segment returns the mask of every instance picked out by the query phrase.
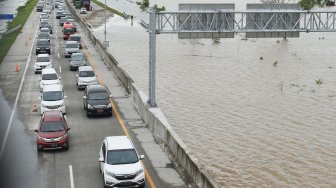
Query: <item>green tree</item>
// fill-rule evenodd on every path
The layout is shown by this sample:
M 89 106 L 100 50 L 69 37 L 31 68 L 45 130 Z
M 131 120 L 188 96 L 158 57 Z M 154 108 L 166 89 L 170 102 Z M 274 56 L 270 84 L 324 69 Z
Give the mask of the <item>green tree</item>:
M 313 8 L 313 7 L 317 5 L 320 6 L 324 6 L 328 0 L 300 0 L 299 3 L 300 6 L 305 10 L 309 10 Z

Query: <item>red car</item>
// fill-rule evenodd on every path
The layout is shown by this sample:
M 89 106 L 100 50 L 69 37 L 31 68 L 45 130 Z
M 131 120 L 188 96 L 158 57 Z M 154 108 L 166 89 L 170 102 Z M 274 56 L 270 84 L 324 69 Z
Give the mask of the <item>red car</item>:
M 75 33 L 75 30 L 73 24 L 70 22 L 65 22 L 63 28 L 63 36 L 64 40 L 68 40 L 68 39 L 70 35 Z
M 37 150 L 40 151 L 44 149 L 55 149 L 60 148 L 65 150 L 69 149 L 69 144 L 68 131 L 71 129 L 68 126 L 67 122 L 64 115 L 59 111 L 50 111 L 44 113 L 40 121 L 39 128 L 34 130 L 36 131 L 38 135 L 37 142 Z

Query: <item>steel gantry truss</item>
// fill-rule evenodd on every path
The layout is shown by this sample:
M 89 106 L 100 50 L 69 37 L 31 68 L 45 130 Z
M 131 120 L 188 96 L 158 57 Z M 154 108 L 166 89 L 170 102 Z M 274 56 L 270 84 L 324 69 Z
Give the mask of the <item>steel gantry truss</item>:
M 155 73 L 156 55 L 155 51 L 156 47 L 156 34 L 175 33 L 179 34 L 179 38 L 230 38 L 234 37 L 234 33 L 246 33 L 246 37 L 251 38 L 291 37 L 299 37 L 299 32 L 336 32 L 336 11 L 313 11 L 291 10 L 282 9 L 276 10 L 271 10 L 264 9 L 260 10 L 256 10 L 236 11 L 234 10 L 198 11 L 157 12 L 153 10 L 149 11 L 150 17 L 148 32 L 149 34 L 149 94 L 148 104 L 151 108 L 156 106 L 155 99 Z

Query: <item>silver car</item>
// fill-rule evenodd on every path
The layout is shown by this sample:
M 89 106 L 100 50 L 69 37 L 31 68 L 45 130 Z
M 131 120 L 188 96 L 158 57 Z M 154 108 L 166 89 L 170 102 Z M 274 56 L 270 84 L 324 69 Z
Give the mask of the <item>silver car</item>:
M 71 56 L 70 60 L 69 58 L 70 64 L 70 70 L 76 70 L 79 68 L 77 67 L 84 66 L 86 65 L 86 58 L 84 54 L 82 53 L 73 53 Z
M 78 42 L 74 41 L 67 41 L 65 47 L 64 45 L 65 51 L 65 56 L 66 58 L 71 56 L 72 53 L 78 53 L 80 49 L 79 50 L 79 46 Z

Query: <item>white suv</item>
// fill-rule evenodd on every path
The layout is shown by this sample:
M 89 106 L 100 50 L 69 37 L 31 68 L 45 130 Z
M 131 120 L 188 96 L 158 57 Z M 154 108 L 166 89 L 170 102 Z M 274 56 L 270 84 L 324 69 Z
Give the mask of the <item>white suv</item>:
M 58 76 L 55 69 L 53 68 L 44 68 L 44 70 L 43 68 L 41 72 L 40 85 L 40 91 L 42 91 L 45 85 L 61 84 L 60 79 L 62 78 Z
M 77 88 L 79 89 L 84 88 L 88 85 L 93 84 L 93 85 L 98 84 L 96 77 L 97 76 L 94 72 L 91 66 L 81 66 L 79 67 L 78 68 L 78 73 L 76 74 L 77 80 L 76 78 Z
M 45 85 L 43 89 L 41 100 L 41 116 L 44 112 L 49 111 L 58 110 L 62 112 L 64 114 L 66 113 L 66 109 L 64 99 L 68 97 L 64 96 L 63 87 L 60 85 Z
M 110 136 L 105 138 L 102 144 L 99 154 L 99 165 L 103 176 L 104 182 L 105 187 L 145 187 L 145 178 L 144 169 L 140 160 L 144 159 L 143 154 L 139 157 L 137 152 L 133 144 L 129 138 L 125 136 Z
M 36 59 L 34 68 L 35 74 L 42 71 L 42 69 L 48 67 L 52 67 L 52 60 L 50 58 L 49 54 L 38 54 L 37 58 Z

